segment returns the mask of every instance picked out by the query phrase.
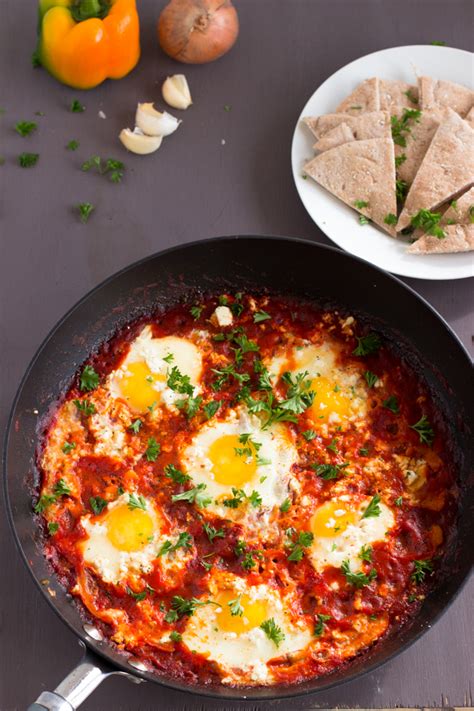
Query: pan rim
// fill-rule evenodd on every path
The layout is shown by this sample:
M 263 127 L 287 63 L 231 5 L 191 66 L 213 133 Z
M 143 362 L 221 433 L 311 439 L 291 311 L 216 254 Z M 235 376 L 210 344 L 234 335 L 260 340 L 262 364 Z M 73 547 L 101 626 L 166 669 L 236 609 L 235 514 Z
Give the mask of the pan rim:
M 294 698 L 321 693 L 363 677 L 375 671 L 412 646 L 441 618 L 457 598 L 470 578 L 471 570 L 467 571 L 458 588 L 451 596 L 443 608 L 439 610 L 425 627 L 417 632 L 414 637 L 389 654 L 386 659 L 368 665 L 365 669 L 352 672 L 345 679 L 331 680 L 332 673 L 327 675 L 328 683 L 316 689 L 302 688 L 298 685 L 246 687 L 227 687 L 223 685 L 216 687 L 208 687 L 180 684 L 172 679 L 158 677 L 150 672 L 138 670 L 123 662 L 110 659 L 109 653 L 83 633 L 79 632 L 69 620 L 65 618 L 38 579 L 29 564 L 15 525 L 8 487 L 7 470 L 7 452 L 16 408 L 24 386 L 38 358 L 59 329 L 79 307 L 97 292 L 121 276 L 145 263 L 174 252 L 209 244 L 241 240 L 298 243 L 335 253 L 350 262 L 359 262 L 404 288 L 436 317 L 460 349 L 468 364 L 472 365 L 470 354 L 456 333 L 439 312 L 422 296 L 398 277 L 355 255 L 349 254 L 331 245 L 321 244 L 306 238 L 280 235 L 260 235 L 243 233 L 210 237 L 172 246 L 141 258 L 118 270 L 101 281 L 70 307 L 67 311 L 51 328 L 34 353 L 21 379 L 12 402 L 4 435 L 2 460 L 3 470 L 3 490 L 9 524 L 19 553 L 42 596 L 65 625 L 72 631 L 76 638 L 83 641 L 85 645 L 102 659 L 120 670 L 171 689 L 204 697 L 230 700 L 269 701 L 287 698 Z M 312 683 L 310 678 L 300 686 Z

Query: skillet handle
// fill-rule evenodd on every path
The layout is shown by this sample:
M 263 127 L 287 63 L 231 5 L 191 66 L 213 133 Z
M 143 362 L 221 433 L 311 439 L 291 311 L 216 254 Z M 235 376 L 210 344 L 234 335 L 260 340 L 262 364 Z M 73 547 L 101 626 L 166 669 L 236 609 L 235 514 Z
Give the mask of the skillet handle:
M 75 711 L 80 705 L 95 689 L 103 680 L 113 675 L 123 676 L 136 683 L 141 683 L 143 680 L 128 673 L 118 670 L 87 648 L 83 642 L 79 640 L 84 652 L 83 657 L 77 665 L 60 683 L 53 692 L 46 691 L 42 692 L 35 702 L 28 707 L 27 711 Z

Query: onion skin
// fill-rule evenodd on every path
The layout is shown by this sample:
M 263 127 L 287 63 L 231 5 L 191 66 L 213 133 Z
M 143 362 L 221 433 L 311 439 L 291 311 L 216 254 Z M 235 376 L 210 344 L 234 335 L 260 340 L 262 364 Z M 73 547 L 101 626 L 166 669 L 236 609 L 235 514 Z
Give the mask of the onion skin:
M 238 37 L 239 25 L 237 11 L 230 0 L 171 0 L 161 13 L 158 23 L 158 36 L 159 42 L 164 52 L 174 59 L 184 63 L 193 64 L 202 64 L 216 60 L 230 50 Z

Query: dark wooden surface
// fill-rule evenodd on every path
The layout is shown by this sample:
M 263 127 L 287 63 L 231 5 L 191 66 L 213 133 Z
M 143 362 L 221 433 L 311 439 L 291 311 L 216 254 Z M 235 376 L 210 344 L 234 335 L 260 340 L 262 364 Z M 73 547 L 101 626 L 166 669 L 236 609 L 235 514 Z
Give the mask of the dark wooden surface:
M 34 0 L 0 0 L 1 105 L 6 111 L 0 118 L 0 152 L 6 159 L 0 170 L 0 229 L 1 233 L 0 286 L 1 417 L 3 426 L 17 383 L 37 346 L 57 319 L 86 291 L 124 265 L 165 247 L 212 235 L 243 233 L 268 233 L 301 236 L 317 241 L 328 242 L 304 212 L 293 184 L 290 169 L 290 143 L 295 121 L 306 99 L 325 78 L 350 60 L 384 47 L 444 40 L 451 46 L 469 49 L 474 7 L 472 0 L 260 0 L 237 1 L 241 19 L 241 38 L 231 54 L 210 66 L 188 68 L 177 65 L 160 53 L 155 40 L 154 23 L 163 2 L 140 0 L 143 54 L 139 67 L 130 77 L 82 94 L 57 84 L 43 71 L 30 66 L 36 23 Z M 303 709 L 340 705 L 368 707 L 450 705 L 471 705 L 472 616 L 467 613 L 472 584 L 465 589 L 440 622 L 409 650 L 371 676 L 329 692 L 297 700 L 262 704 L 258 708 Z M 0 711 L 22 709 L 44 689 L 53 687 L 74 664 L 80 654 L 75 639 L 36 592 L 14 546 L 3 515 L 1 520 Z M 183 125 L 153 157 L 127 156 L 115 138 L 122 127 L 132 124 L 137 100 L 160 102 L 160 85 L 166 75 L 184 70 L 189 78 L 195 105 L 183 115 Z M 84 705 L 85 711 L 236 709 L 237 703 L 222 704 L 145 684 L 138 687 L 119 679 L 107 681 Z M 442 313 L 468 348 L 472 350 L 473 281 L 441 282 L 408 281 Z M 121 186 L 80 171 L 80 163 L 94 153 L 124 159 L 128 171 Z M 37 120 L 40 126 L 36 136 L 21 139 L 11 128 L 17 120 Z M 71 207 L 82 200 L 94 203 L 97 209 L 87 225 L 81 225 Z M 41 153 L 37 167 L 25 171 L 15 165 L 16 156 L 25 150 Z M 85 114 L 71 114 L 67 107 L 76 96 L 87 106 Z M 74 154 L 63 148 L 70 139 L 80 140 L 80 149 Z M 106 113 L 106 120 L 98 118 L 99 109 Z M 248 710 L 256 705 L 241 703 Z M 46 114 L 35 118 L 35 110 Z

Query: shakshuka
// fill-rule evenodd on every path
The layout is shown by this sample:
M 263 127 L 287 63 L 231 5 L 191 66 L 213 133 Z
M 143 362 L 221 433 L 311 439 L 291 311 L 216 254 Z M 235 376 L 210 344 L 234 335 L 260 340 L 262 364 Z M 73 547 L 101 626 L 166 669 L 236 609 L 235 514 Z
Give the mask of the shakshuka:
M 224 294 L 180 305 L 129 325 L 90 357 L 48 421 L 38 453 L 40 487 L 33 504 L 44 531 L 44 552 L 83 613 L 114 645 L 156 672 L 193 683 L 237 686 L 291 684 L 332 672 L 412 619 L 434 581 L 453 527 L 457 495 L 449 442 L 441 418 L 418 372 L 375 331 L 349 314 L 290 299 L 242 294 Z

